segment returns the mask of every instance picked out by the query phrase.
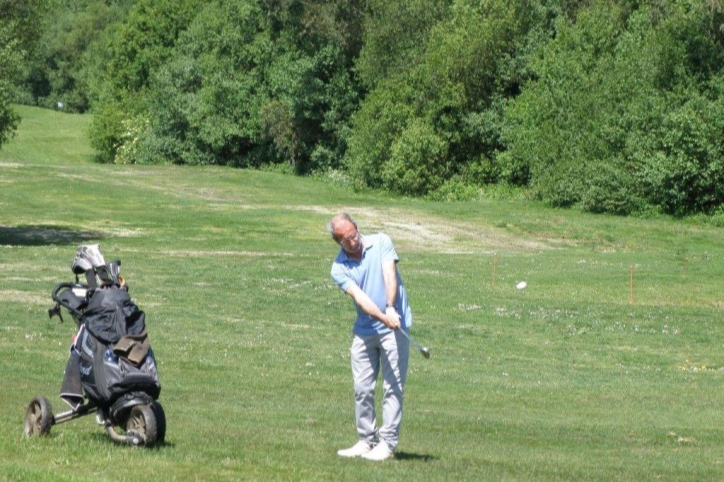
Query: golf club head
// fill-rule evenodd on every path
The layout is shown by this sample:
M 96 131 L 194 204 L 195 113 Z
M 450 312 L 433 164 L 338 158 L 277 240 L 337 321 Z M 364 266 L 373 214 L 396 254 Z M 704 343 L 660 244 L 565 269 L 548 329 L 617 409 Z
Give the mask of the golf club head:
M 418 349 L 423 356 L 424 358 L 429 359 L 430 357 L 430 351 L 428 347 L 423 347 L 416 342 L 408 333 L 401 329 L 401 333 L 414 345 L 414 347 Z

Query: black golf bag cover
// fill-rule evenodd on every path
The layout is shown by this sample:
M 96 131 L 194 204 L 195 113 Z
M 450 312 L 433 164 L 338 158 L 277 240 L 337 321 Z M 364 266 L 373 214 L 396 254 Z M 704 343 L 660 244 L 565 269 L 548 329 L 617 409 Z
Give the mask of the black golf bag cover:
M 81 385 L 89 397 L 102 405 L 112 404 L 118 397 L 130 392 L 144 392 L 156 400 L 159 396 L 161 388 L 155 359 L 147 338 L 145 327 L 145 314 L 133 303 L 126 289 L 115 286 L 96 290 L 89 302 L 83 317 L 82 327 L 77 337 L 75 347 L 79 355 Z

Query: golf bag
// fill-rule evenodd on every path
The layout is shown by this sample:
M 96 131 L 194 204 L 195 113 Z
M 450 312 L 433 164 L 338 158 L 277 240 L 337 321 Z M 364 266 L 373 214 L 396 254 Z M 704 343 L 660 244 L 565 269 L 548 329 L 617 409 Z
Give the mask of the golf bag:
M 131 392 L 143 392 L 151 396 L 154 400 L 158 398 L 161 388 L 154 356 L 149 344 L 145 329 L 144 314 L 131 300 L 126 291 L 121 288 L 112 287 L 96 290 L 91 298 L 84 316 L 83 324 L 72 350 L 78 353 L 81 384 L 88 396 L 102 405 L 112 403 L 121 395 Z
M 72 345 L 60 396 L 74 409 L 82 403 L 85 395 L 101 407 L 113 405 L 124 394 L 142 392 L 157 401 L 161 388 L 156 363 L 146 332 L 145 315 L 131 299 L 125 281 L 119 274 L 120 260 L 104 265 L 102 255 L 91 247 L 86 246 L 79 249 L 72 266 L 76 275 L 85 274 L 88 285 L 75 285 L 75 289 L 66 289 L 57 297 L 59 305 L 67 307 L 80 328 Z M 76 287 L 87 288 L 84 293 Z

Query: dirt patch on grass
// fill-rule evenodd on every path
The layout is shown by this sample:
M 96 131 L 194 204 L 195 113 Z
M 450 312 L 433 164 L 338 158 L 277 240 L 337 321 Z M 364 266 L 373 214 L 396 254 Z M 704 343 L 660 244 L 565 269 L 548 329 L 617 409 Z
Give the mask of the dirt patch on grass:
M 16 290 L 0 290 L 0 302 L 13 302 L 25 304 L 40 305 L 49 305 L 49 297 L 38 294 Z
M 138 237 L 143 235 L 144 231 L 140 228 L 116 227 L 107 225 L 107 220 L 102 223 L 88 223 L 88 228 L 94 232 L 98 233 L 99 237 L 107 238 L 120 237 Z
M 208 250 L 165 250 L 161 252 L 166 256 L 177 257 L 238 257 L 258 257 L 269 256 L 270 253 L 266 252 L 241 251 L 223 250 L 218 250 L 214 251 Z
M 506 232 L 500 228 L 490 227 L 483 227 L 465 223 L 448 221 L 437 219 L 431 219 L 424 223 L 387 223 L 390 227 L 389 231 L 404 239 L 414 243 L 417 239 L 423 241 L 423 247 L 447 253 L 459 253 L 492 252 L 503 250 L 526 251 L 535 251 L 551 249 L 555 247 L 552 243 L 542 240 L 527 239 Z
M 357 220 L 363 233 L 384 232 L 392 237 L 396 245 L 404 246 L 407 251 L 421 251 L 447 253 L 475 253 L 494 252 L 502 249 L 522 251 L 553 249 L 555 245 L 553 241 L 522 238 L 507 232 L 503 229 L 490 226 L 481 226 L 457 220 L 452 220 L 439 216 L 411 214 L 398 209 L 382 210 L 362 207 L 346 209 Z M 284 206 L 289 210 L 306 211 L 327 215 L 331 218 L 340 211 L 322 206 Z

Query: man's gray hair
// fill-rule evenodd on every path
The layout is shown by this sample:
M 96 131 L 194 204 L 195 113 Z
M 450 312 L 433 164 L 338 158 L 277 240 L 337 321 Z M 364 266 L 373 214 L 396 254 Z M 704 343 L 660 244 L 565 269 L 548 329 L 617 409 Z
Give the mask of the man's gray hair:
M 354 225 L 355 228 L 358 229 L 357 223 L 353 217 L 349 214 L 345 212 L 342 212 L 331 219 L 327 224 L 327 232 L 335 239 L 335 229 L 337 225 L 338 225 L 340 221 L 347 221 Z

